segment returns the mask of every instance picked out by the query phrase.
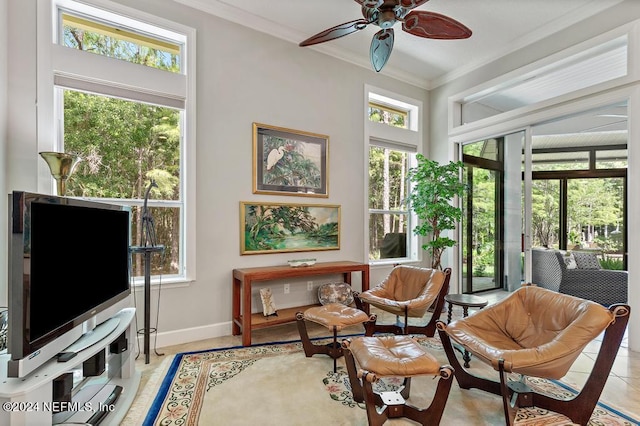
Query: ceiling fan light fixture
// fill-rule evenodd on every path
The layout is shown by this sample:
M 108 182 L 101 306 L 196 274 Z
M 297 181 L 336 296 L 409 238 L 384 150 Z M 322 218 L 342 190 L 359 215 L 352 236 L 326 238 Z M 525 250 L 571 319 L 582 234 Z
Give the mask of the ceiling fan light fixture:
M 432 12 L 418 11 L 413 10 L 429 0 L 355 0 L 362 8 L 363 19 L 347 22 L 325 30 L 301 42 L 299 46 L 308 46 L 333 40 L 364 29 L 371 23 L 378 26 L 382 29 L 374 35 L 370 49 L 370 59 L 373 67 L 377 73 L 382 69 L 389 59 L 393 46 L 394 38 L 393 27 L 397 21 L 402 22 L 402 30 L 416 36 L 433 39 L 448 40 L 469 38 L 472 33 L 470 29 L 452 18 Z
M 374 35 L 370 48 L 370 60 L 373 67 L 376 72 L 380 72 L 390 57 L 394 42 L 394 32 L 392 28 L 388 29 L 383 29 Z

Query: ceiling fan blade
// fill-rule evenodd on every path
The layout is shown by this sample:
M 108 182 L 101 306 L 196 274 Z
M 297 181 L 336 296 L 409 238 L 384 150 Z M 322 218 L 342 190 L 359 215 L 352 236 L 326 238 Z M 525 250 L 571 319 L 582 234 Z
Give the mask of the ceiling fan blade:
M 429 0 L 399 0 L 399 6 L 403 7 L 406 10 L 410 10 L 415 8 L 427 2 Z
M 380 6 L 384 3 L 384 0 L 354 0 L 359 4 L 364 7 L 371 8 L 376 8 Z M 423 0 L 426 1 L 428 0 Z
M 299 46 L 308 46 L 321 43 L 345 36 L 354 32 L 364 29 L 370 22 L 362 18 L 354 21 L 347 22 L 323 31 L 299 43 Z
M 374 35 L 370 49 L 370 60 L 374 69 L 378 72 L 382 69 L 387 62 L 391 54 L 394 42 L 394 32 L 392 28 L 381 30 Z
M 426 38 L 437 39 L 462 39 L 469 38 L 472 34 L 471 30 L 461 23 L 447 16 L 432 12 L 420 11 L 411 11 L 404 19 L 402 25 L 403 30 L 413 35 Z

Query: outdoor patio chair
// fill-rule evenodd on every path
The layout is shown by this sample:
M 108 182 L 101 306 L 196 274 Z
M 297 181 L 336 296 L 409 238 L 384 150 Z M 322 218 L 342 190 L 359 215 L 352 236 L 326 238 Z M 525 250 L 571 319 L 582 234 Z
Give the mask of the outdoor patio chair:
M 600 267 L 595 253 L 587 253 L 574 251 L 570 254 L 575 260 L 576 264 L 570 264 L 567 260 L 568 256 L 557 250 L 534 248 L 532 252 L 532 283 L 538 286 L 577 297 L 594 301 L 604 306 L 609 306 L 616 303 L 628 303 L 628 272 L 620 270 L 607 270 Z

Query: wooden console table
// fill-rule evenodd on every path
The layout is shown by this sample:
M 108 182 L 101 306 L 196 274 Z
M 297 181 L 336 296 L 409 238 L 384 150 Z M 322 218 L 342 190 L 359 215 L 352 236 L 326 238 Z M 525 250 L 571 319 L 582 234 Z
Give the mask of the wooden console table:
M 318 275 L 343 274 L 345 282 L 351 284 L 351 272 L 361 272 L 362 282 L 362 292 L 369 289 L 369 264 L 348 261 L 318 263 L 312 266 L 296 267 L 285 265 L 266 267 L 233 269 L 233 320 L 232 329 L 233 335 L 242 334 L 242 346 L 251 346 L 251 330 L 268 327 L 295 321 L 295 313 L 311 306 L 304 306 L 277 310 L 278 316 L 266 317 L 261 313 L 252 314 L 252 282 Z

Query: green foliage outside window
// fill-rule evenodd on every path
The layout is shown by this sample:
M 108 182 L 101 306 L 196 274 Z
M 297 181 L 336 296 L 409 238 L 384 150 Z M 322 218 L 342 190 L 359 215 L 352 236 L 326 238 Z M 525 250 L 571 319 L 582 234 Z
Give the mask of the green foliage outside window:
M 371 212 L 369 216 L 369 258 L 374 261 L 386 256 L 380 252 L 385 236 L 389 234 L 406 234 L 406 228 L 408 224 L 408 211 L 406 197 L 408 193 L 408 182 L 406 178 L 409 162 L 409 153 L 371 145 L 369 153 L 369 194 L 368 206 L 370 210 L 376 210 L 380 212 Z
M 593 178 L 589 179 L 569 179 L 567 187 L 567 215 L 568 249 L 583 246 L 589 242 L 594 242 L 600 248 L 607 252 L 621 252 L 623 248 L 622 232 L 621 228 L 624 222 L 624 211 L 623 180 L 619 178 Z M 555 179 L 547 180 L 533 180 L 532 185 L 532 216 L 533 246 L 553 247 L 558 248 L 560 187 L 559 180 Z
M 151 38 L 147 36 L 124 30 L 117 31 L 114 27 L 97 23 L 86 19 L 63 15 L 63 35 L 61 44 L 68 47 L 151 67 L 173 72 L 180 72 L 180 56 L 170 50 L 179 49 L 179 46 Z M 121 34 L 129 37 L 115 37 L 109 34 Z M 166 48 L 158 48 L 164 44 Z M 100 31 L 101 27 L 105 30 Z
M 408 183 L 406 179 L 410 154 L 406 152 L 371 145 L 369 157 L 369 209 L 378 211 L 370 212 L 369 219 L 369 260 L 377 260 L 384 258 L 406 258 L 406 243 L 402 243 L 406 238 L 406 229 L 409 223 L 409 214 L 406 204 L 406 196 L 408 192 Z M 409 128 L 409 115 L 407 111 L 374 102 L 369 102 L 368 116 L 370 121 L 400 128 Z M 389 237 L 396 238 L 400 241 L 398 250 L 391 251 L 384 248 L 384 240 Z
M 406 111 L 402 111 L 374 103 L 369 103 L 369 120 L 375 122 L 386 124 L 394 127 L 407 128 L 408 126 L 408 115 Z
M 469 254 L 468 250 L 472 249 L 473 276 L 492 276 L 496 259 L 496 216 L 496 172 L 492 170 L 469 166 L 472 171 L 471 181 L 469 181 L 469 169 L 465 168 L 463 175 L 463 182 L 469 190 L 464 192 L 460 203 L 464 217 L 469 217 L 468 206 L 472 204 L 472 224 L 464 220 L 462 234 L 463 242 L 462 247 L 463 259 L 468 259 Z M 475 144 L 465 146 L 465 155 L 469 150 Z M 469 248 L 467 240 L 470 235 L 471 243 Z M 466 228 L 472 226 L 471 231 Z
M 83 160 L 78 165 L 72 177 L 67 184 L 67 196 L 133 199 L 141 200 L 151 179 L 156 181 L 158 188 L 152 191 L 152 199 L 180 200 L 180 150 L 179 111 L 135 102 L 67 90 L 64 95 L 64 150 L 80 155 Z M 166 246 L 164 265 L 154 264 L 154 272 L 177 273 L 180 213 L 178 208 L 153 208 L 152 213 L 156 226 L 158 243 Z M 136 207 L 133 211 L 132 229 L 133 245 L 140 244 L 139 237 L 140 211 Z M 160 257 L 156 257 L 155 262 L 160 262 Z M 136 276 L 143 273 L 136 271 Z
M 182 200 L 180 159 L 181 149 L 180 110 L 138 102 L 70 90 L 64 90 L 64 151 L 78 154 L 82 158 L 67 186 L 67 195 L 82 197 L 118 199 L 132 206 L 132 245 L 140 245 L 141 205 L 146 190 L 152 179 L 159 185 L 151 191 L 151 200 L 167 200 L 167 206 L 150 205 L 150 212 L 154 220 L 158 244 L 165 245 L 164 255 L 153 257 L 152 274 L 180 274 L 181 209 L 178 201 Z M 63 13 L 61 45 L 71 48 L 171 72 L 181 72 L 181 44 L 131 30 L 73 15 Z M 139 257 L 133 265 L 133 276 L 144 275 Z

